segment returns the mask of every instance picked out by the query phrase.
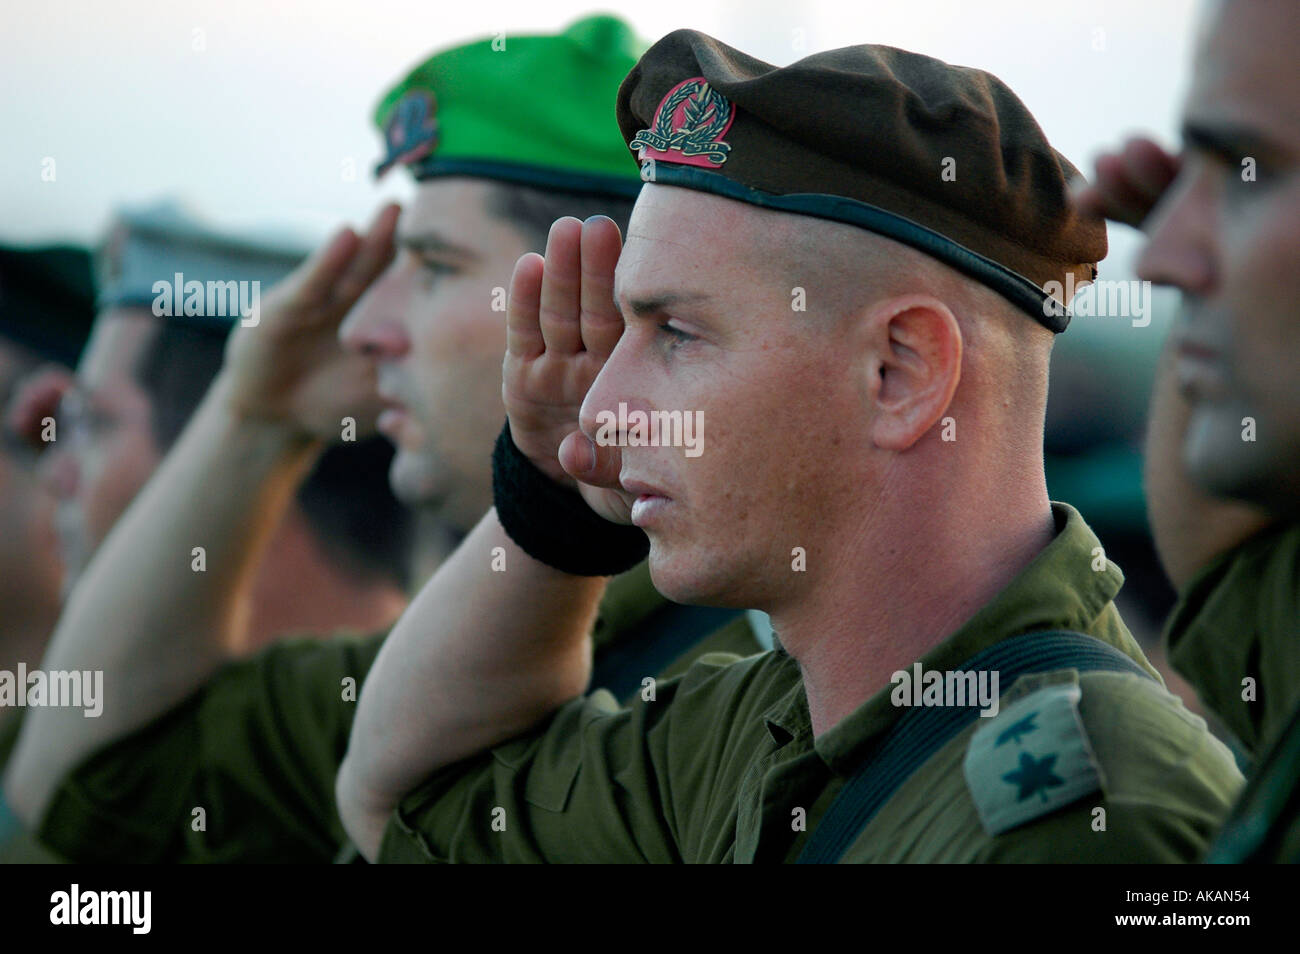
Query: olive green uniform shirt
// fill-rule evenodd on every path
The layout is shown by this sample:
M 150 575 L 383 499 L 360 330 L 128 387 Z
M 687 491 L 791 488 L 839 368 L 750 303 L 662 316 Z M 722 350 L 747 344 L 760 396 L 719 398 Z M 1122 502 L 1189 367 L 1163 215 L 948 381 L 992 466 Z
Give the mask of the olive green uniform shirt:
M 437 771 L 400 803 L 383 834 L 380 861 L 636 862 L 779 862 L 793 860 L 845 778 L 904 711 L 891 703 L 891 687 L 876 694 L 841 722 L 814 740 L 798 664 L 780 650 L 746 658 L 705 656 L 679 678 L 660 682 L 623 709 L 605 692 L 574 699 L 534 732 Z M 1040 811 L 1032 799 L 1017 806 L 1017 785 L 1000 780 L 985 795 L 1036 816 L 995 836 L 984 829 L 963 764 L 977 724 L 953 738 L 896 792 L 846 853 L 844 861 L 1190 861 L 1199 857 L 1242 783 L 1229 751 L 1159 683 L 1134 674 L 1061 670 L 1023 678 L 1004 690 L 1002 708 L 1054 686 L 1079 686 L 1078 725 L 1063 729 L 1094 756 L 1100 785 L 1068 805 Z M 920 660 L 925 670 L 948 670 L 1001 639 L 1044 629 L 1073 629 L 1104 640 L 1150 669 L 1112 603 L 1123 577 L 1112 563 L 1093 570 L 1096 538 L 1072 507 L 1054 505 L 1058 534 L 1052 543 L 990 603 Z
M 1300 525 L 1284 524 L 1257 535 L 1209 564 L 1184 589 L 1166 628 L 1171 664 L 1193 684 L 1205 704 L 1216 712 L 1257 759 L 1249 783 L 1207 859 L 1213 861 L 1300 861 L 1300 696 Z
M 385 634 L 280 642 L 247 659 L 227 664 L 204 687 L 166 715 L 88 758 L 65 779 L 52 799 L 38 833 L 42 842 L 68 859 L 90 862 L 327 862 L 349 854 L 334 797 L 335 776 L 346 750 L 360 688 L 380 649 Z M 671 606 L 652 588 L 645 564 L 611 581 L 593 632 L 597 659 L 632 640 L 657 640 L 653 624 Z M 746 654 L 761 650 L 743 615 L 705 637 L 665 670 L 677 670 L 701 653 L 716 650 Z
M 22 828 L 19 820 L 6 803 L 1 789 L 0 792 L 0 864 L 34 864 L 57 863 L 61 860 L 43 846 L 28 832 Z M 17 714 L 10 713 L 0 723 L 0 777 L 3 777 L 4 769 L 16 743 L 21 721 Z

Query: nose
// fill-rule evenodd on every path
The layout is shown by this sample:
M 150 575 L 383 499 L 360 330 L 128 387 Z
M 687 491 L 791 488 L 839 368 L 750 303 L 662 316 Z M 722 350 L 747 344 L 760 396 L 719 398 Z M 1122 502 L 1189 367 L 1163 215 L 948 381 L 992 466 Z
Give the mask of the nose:
M 346 350 L 377 360 L 393 360 L 404 356 L 410 349 L 410 339 L 403 321 L 395 316 L 402 313 L 399 307 L 405 300 L 398 287 L 399 282 L 394 264 L 385 272 L 347 315 L 339 330 L 340 341 Z
M 648 412 L 652 406 L 642 397 L 638 396 L 636 385 L 638 372 L 633 335 L 624 332 L 588 391 L 580 408 L 579 427 L 590 440 L 596 443 L 598 434 L 603 428 L 605 436 L 610 436 L 610 426 L 612 422 L 616 441 L 621 444 L 625 438 L 618 423 L 626 418 L 618 413 L 619 404 L 626 405 L 628 412 L 639 410 Z
M 1147 229 L 1148 240 L 1138 259 L 1136 270 L 1140 279 L 1177 288 L 1187 294 L 1204 295 L 1214 288 L 1217 278 L 1215 240 L 1217 232 L 1217 197 L 1206 170 L 1187 163 L 1154 213 Z

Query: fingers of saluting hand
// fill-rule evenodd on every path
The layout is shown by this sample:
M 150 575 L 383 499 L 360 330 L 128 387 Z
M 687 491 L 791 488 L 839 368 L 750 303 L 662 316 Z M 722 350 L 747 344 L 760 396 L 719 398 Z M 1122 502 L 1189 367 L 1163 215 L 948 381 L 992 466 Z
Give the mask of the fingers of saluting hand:
M 606 216 L 595 216 L 584 222 L 581 234 L 581 336 L 585 348 L 603 358 L 608 357 L 622 334 L 624 322 L 614 300 L 614 275 L 621 248 L 621 238 L 617 225 Z
M 582 276 L 581 253 L 582 222 L 574 217 L 565 217 L 553 222 L 547 241 L 544 271 L 540 296 L 539 321 L 547 352 L 555 354 L 573 354 L 582 350 L 581 320 L 581 292 Z
M 37 444 L 42 420 L 56 415 L 62 396 L 74 386 L 74 377 L 62 367 L 46 365 L 20 381 L 5 413 L 5 428 L 33 445 Z
M 1178 173 L 1179 161 L 1154 142 L 1144 138 L 1132 138 L 1126 142 L 1120 157 L 1129 183 L 1153 204 L 1158 201 Z
M 365 236 L 361 240 L 337 281 L 333 290 L 333 304 L 339 309 L 345 311 L 352 307 L 392 261 L 395 249 L 395 231 L 401 208 L 395 203 L 389 203 L 378 212 Z
M 396 223 L 400 215 L 400 206 L 389 203 L 379 211 L 365 235 L 360 237 L 350 226 L 341 228 L 287 279 L 278 288 L 283 300 L 290 303 L 301 319 L 314 318 L 320 324 L 337 321 L 360 297 L 392 260 Z
M 337 283 L 356 254 L 362 240 L 350 227 L 344 226 L 327 243 L 318 249 L 290 276 L 283 283 L 287 299 L 305 310 L 315 311 L 332 303 Z
M 1098 215 L 1134 226 L 1140 226 L 1177 174 L 1179 161 L 1152 141 L 1141 138 L 1129 139 L 1120 152 L 1103 154 L 1096 161 L 1095 183 L 1080 190 L 1076 198 L 1079 211 L 1084 214 Z
M 560 355 L 576 354 L 586 350 L 606 358 L 622 333 L 623 323 L 613 299 L 614 270 L 621 250 L 621 239 L 617 225 L 605 216 L 595 216 L 584 223 L 571 216 L 555 221 L 548 238 L 545 258 L 532 252 L 519 259 L 512 276 L 507 313 L 507 347 L 510 354 L 526 360 L 545 352 Z
M 507 305 L 507 355 L 523 360 L 531 360 L 542 354 L 546 347 L 539 322 L 540 297 L 543 280 L 543 259 L 541 255 L 532 252 L 524 254 L 517 262 L 511 280 Z

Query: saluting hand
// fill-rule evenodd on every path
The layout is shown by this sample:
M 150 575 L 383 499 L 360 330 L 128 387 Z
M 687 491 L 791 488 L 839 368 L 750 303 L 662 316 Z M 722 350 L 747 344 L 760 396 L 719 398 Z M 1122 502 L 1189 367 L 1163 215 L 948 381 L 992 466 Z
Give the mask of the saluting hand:
M 1177 175 L 1180 165 L 1179 158 L 1170 154 L 1150 139 L 1136 137 L 1128 140 L 1119 152 L 1101 154 L 1097 159 L 1095 181 L 1080 189 L 1073 198 L 1080 214 L 1100 216 L 1139 228 Z
M 313 438 L 338 441 L 343 417 L 354 418 L 358 438 L 371 433 L 380 410 L 373 363 L 363 355 L 346 352 L 338 338 L 338 328 L 347 314 L 394 257 L 394 235 L 400 207 L 392 203 L 381 209 L 364 237 L 346 227 L 264 296 L 258 324 L 237 329 L 228 344 L 223 375 L 229 382 L 233 409 L 241 416 L 280 423 Z
M 564 485 L 575 486 L 596 513 L 614 522 L 629 523 L 632 497 L 618 488 L 617 479 L 621 464 L 619 448 L 593 444 L 579 429 L 579 413 L 584 397 L 622 334 L 624 322 L 614 303 L 614 273 L 622 243 L 618 227 L 609 217 L 594 216 L 584 223 L 571 216 L 555 221 L 549 234 L 545 257 L 530 252 L 518 260 L 512 277 L 507 312 L 507 349 L 503 365 L 503 397 L 514 443 L 539 469 Z
M 75 379 L 72 373 L 60 365 L 48 364 L 38 368 L 19 380 L 5 412 L 4 428 L 32 449 L 43 450 L 46 444 L 40 439 L 44 421 L 48 418 L 57 418 L 60 403 L 65 395 L 75 387 Z

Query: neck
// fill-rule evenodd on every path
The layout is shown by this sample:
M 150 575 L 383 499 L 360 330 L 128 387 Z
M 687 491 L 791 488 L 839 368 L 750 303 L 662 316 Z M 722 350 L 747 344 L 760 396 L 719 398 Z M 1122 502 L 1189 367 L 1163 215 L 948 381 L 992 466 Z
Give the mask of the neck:
M 789 604 L 772 608 L 773 625 L 784 646 L 801 667 L 815 736 L 829 729 L 890 683 L 890 673 L 906 668 L 949 636 L 1016 577 L 1052 539 L 1055 531 L 1039 459 L 1037 474 L 1013 478 L 1018 487 L 991 480 L 982 489 L 969 480 L 899 480 L 885 490 L 866 514 L 822 552 L 849 553 Z M 931 488 L 923 498 L 916 488 Z
M 360 578 L 356 573 L 324 558 L 300 514 L 291 510 L 277 530 L 257 570 L 248 604 L 248 625 L 237 651 L 249 654 L 278 639 L 289 635 L 329 637 L 341 631 L 374 632 L 390 627 L 405 608 L 407 597 L 395 584 Z

